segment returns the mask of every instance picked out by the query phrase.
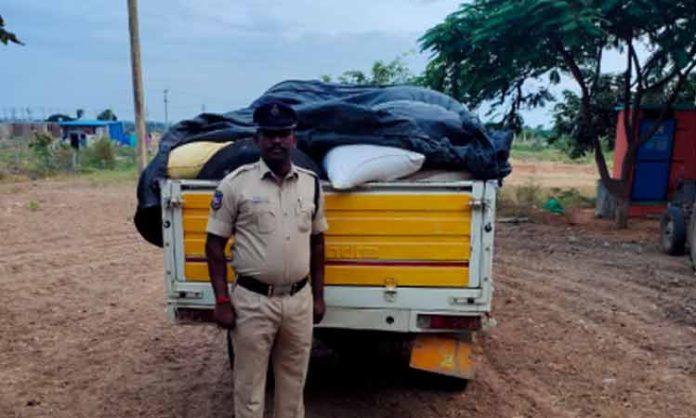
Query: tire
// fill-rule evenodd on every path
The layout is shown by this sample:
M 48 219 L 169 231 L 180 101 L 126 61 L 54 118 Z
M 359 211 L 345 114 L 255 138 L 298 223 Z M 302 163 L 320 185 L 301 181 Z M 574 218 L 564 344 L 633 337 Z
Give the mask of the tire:
M 660 243 L 662 251 L 666 254 L 675 256 L 684 254 L 686 239 L 686 227 L 683 215 L 680 209 L 671 206 L 662 214 L 660 225 Z
M 691 261 L 692 266 L 696 271 L 696 215 L 692 209 L 690 218 L 688 231 L 687 234 L 687 238 L 689 249 L 689 254 Z
M 232 332 L 231 330 L 227 330 L 227 350 L 230 368 L 233 369 L 234 367 L 234 358 L 235 358 L 233 346 L 232 341 Z

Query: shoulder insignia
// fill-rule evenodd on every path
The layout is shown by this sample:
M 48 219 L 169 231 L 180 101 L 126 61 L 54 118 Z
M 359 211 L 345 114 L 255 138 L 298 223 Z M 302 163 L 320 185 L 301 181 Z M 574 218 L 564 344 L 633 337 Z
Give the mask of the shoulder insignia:
M 250 164 L 242 165 L 226 175 L 222 180 L 223 181 L 227 180 L 228 181 L 236 177 L 242 173 L 250 170 L 254 168 L 255 168 L 257 163 L 252 163 Z
M 313 171 L 296 165 L 295 167 L 297 171 L 307 174 L 308 174 L 314 177 L 318 177 L 317 173 L 316 173 Z
M 213 210 L 217 210 L 221 208 L 222 204 L 223 197 L 223 193 L 219 190 L 216 190 L 214 194 L 213 198 L 211 202 L 211 207 Z

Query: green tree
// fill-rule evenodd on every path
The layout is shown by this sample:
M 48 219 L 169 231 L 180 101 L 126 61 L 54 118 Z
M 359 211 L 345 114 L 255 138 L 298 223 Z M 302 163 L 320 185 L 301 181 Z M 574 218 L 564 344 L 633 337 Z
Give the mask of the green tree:
M 97 115 L 97 120 L 108 121 L 116 121 L 117 119 L 116 115 L 115 115 L 111 109 L 106 109 Z
M 71 121 L 76 119 L 68 115 L 62 114 L 51 114 L 53 115 L 48 116 L 46 120 L 48 122 L 56 122 Z
M 599 80 L 596 88 L 596 92 L 592 97 L 591 110 L 592 124 L 601 140 L 608 149 L 613 149 L 616 129 L 616 107 L 621 101 L 621 76 L 602 75 Z M 570 139 L 565 150 L 571 158 L 578 158 L 583 156 L 592 149 L 590 144 L 572 140 L 577 128 L 577 118 L 580 113 L 581 99 L 574 91 L 564 90 L 561 95 L 562 99 L 555 104 L 553 115 L 553 125 L 550 143 L 554 143 Z
M 398 57 L 388 63 L 381 60 L 375 61 L 372 66 L 369 73 L 358 70 L 352 70 L 346 71 L 337 77 L 339 83 L 343 84 L 366 85 L 375 86 L 382 85 L 405 84 L 417 84 L 417 79 L 411 72 L 401 57 Z M 331 77 L 327 75 L 323 75 L 321 81 L 331 81 Z
M 485 101 L 494 101 L 494 106 L 507 108 L 506 115 L 515 115 L 521 107 L 543 106 L 550 99 L 549 86 L 560 82 L 562 74 L 568 76 L 579 86 L 579 108 L 572 137 L 576 147 L 594 151 L 596 163 L 604 186 L 619 201 L 616 219 L 619 226 L 626 226 L 631 189 L 630 181 L 638 148 L 659 128 L 687 78 L 696 65 L 696 11 L 692 0 L 557 0 L 474 0 L 446 18 L 444 22 L 427 31 L 421 39 L 421 47 L 434 53 L 423 78 L 427 85 L 450 94 L 467 104 L 475 105 Z M 618 51 L 624 57 L 619 104 L 626 107 L 624 124 L 629 144 L 622 166 L 621 176 L 616 180 L 610 176 L 602 149 L 599 128 L 594 124 L 597 98 L 601 91 L 602 76 L 609 74 L 602 69 L 602 55 L 609 50 Z M 662 107 L 652 130 L 639 137 L 637 126 L 644 97 L 656 92 L 665 92 Z M 649 52 L 643 60 L 636 51 L 639 47 Z
M 76 117 L 77 119 L 81 119 L 84 115 L 85 113 L 84 109 L 80 109 L 82 108 L 76 110 Z
M 17 38 L 16 34 L 5 29 L 5 22 L 0 14 L 0 41 L 5 45 L 11 42 L 20 45 L 25 45 Z

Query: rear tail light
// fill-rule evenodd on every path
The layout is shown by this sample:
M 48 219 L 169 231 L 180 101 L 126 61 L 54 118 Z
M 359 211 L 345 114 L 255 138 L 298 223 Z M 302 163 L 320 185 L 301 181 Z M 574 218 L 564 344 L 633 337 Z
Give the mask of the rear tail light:
M 417 319 L 417 323 L 420 328 L 429 329 L 447 329 L 470 330 L 481 330 L 481 316 L 465 316 L 443 315 L 418 315 Z

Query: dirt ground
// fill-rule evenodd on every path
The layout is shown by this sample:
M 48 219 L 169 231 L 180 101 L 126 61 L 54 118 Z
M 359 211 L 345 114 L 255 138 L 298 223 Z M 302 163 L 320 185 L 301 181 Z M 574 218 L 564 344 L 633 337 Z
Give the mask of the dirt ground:
M 598 176 L 597 171 L 594 165 L 561 163 L 559 162 L 537 161 L 511 160 L 511 163 L 514 168 L 511 174 L 505 181 L 506 185 L 516 186 L 534 184 L 543 187 L 574 188 L 586 191 L 593 192 L 596 190 L 596 184 Z
M 481 353 L 477 376 L 464 391 L 432 385 L 383 362 L 347 366 L 338 361 L 313 361 L 306 396 L 309 417 L 696 417 L 696 280 L 686 259 L 661 255 L 656 247 L 656 221 L 633 222 L 629 231 L 617 231 L 587 215 L 582 223 L 571 226 L 560 220 L 550 223 L 498 224 L 496 240 L 494 314 L 499 326 L 480 336 Z M 0 416 L 98 417 L 103 416 L 189 417 L 232 416 L 231 377 L 224 348 L 225 334 L 211 326 L 172 326 L 165 317 L 161 250 L 143 242 L 130 223 L 135 204 L 133 184 L 98 185 L 87 182 L 42 182 L 0 185 L 0 284 L 3 296 L 0 305 Z

